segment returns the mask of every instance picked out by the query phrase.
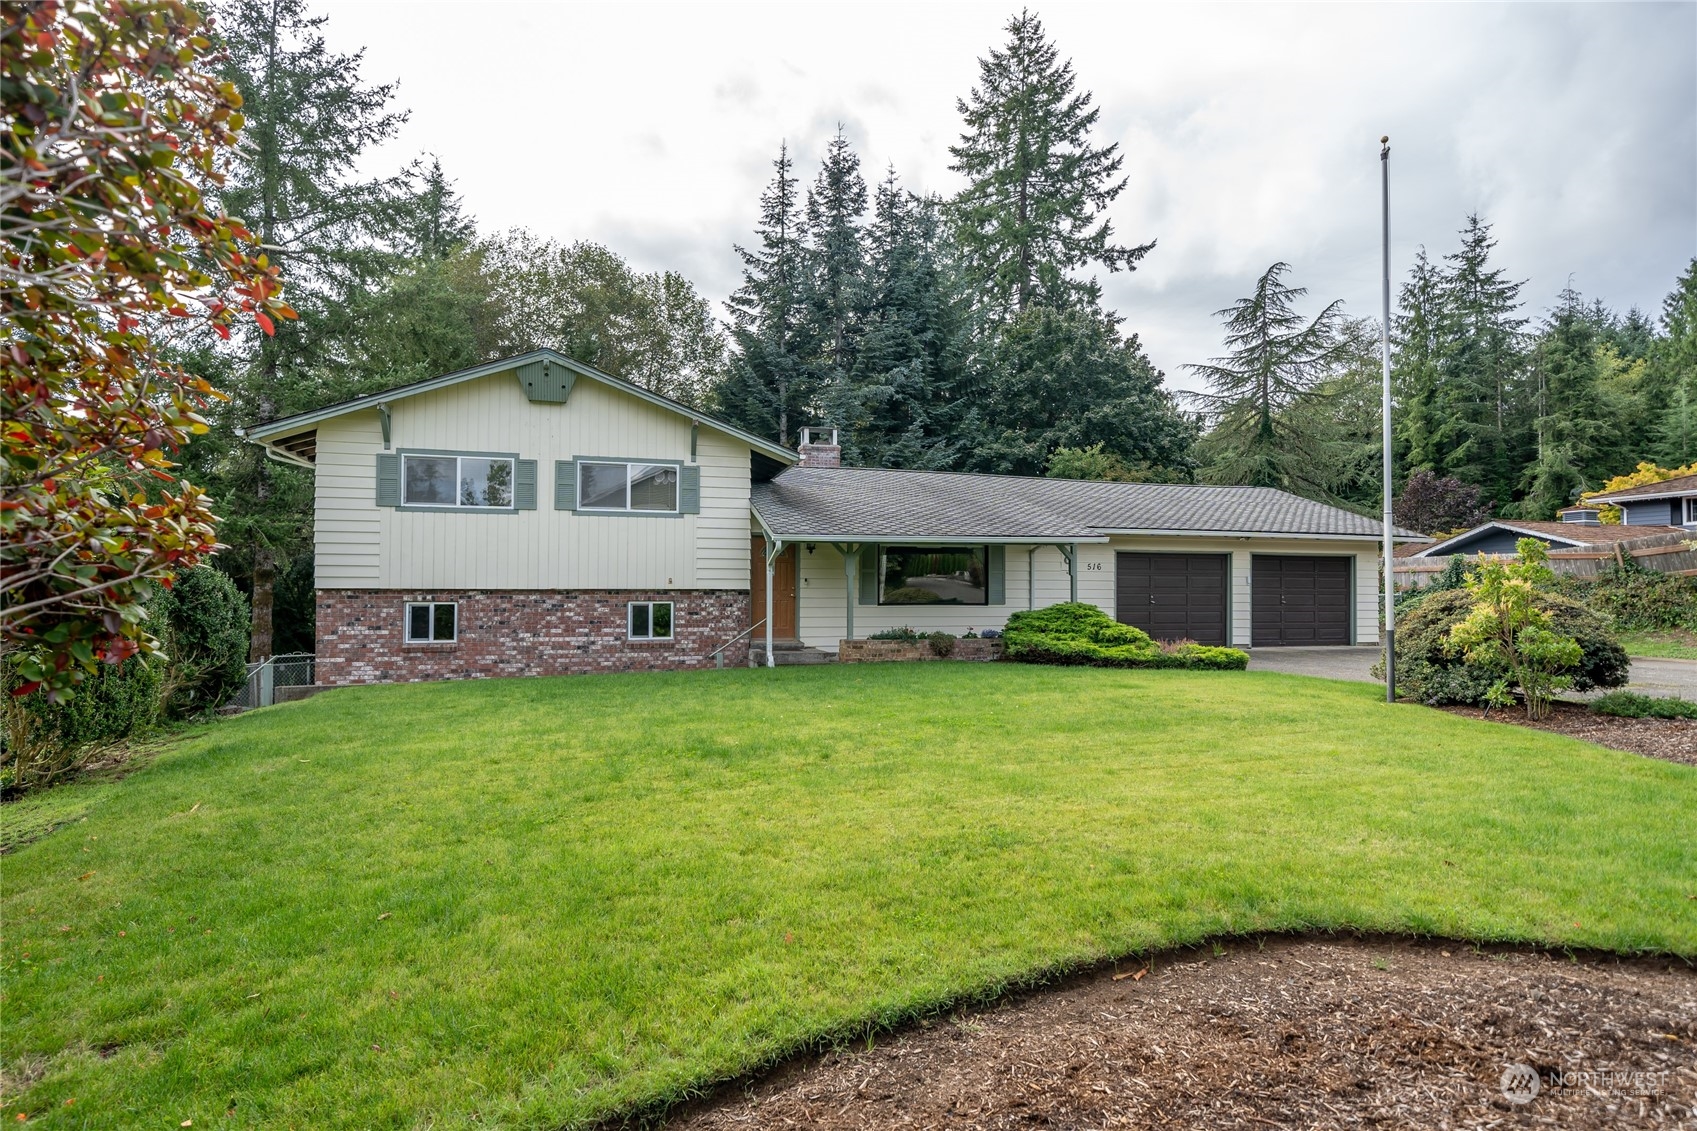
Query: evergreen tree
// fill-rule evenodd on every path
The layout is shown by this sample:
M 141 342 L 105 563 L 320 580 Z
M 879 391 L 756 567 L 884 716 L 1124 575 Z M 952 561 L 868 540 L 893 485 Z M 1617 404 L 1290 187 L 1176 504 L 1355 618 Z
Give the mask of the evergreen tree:
M 1099 114 L 1088 91 L 1079 92 L 1071 62 L 1062 62 L 1035 14 L 1024 11 L 1007 25 L 1008 42 L 979 61 L 979 83 L 957 105 L 967 129 L 951 149 L 952 167 L 970 182 L 952 202 L 958 248 L 978 308 L 995 321 L 1005 320 L 1037 303 L 1059 307 L 1095 303 L 1101 293 L 1094 280 L 1080 281 L 1071 273 L 1092 263 L 1114 271 L 1132 269 L 1154 243 L 1131 247 L 1117 245 L 1104 211 L 1126 185 L 1119 173 L 1123 160 L 1114 144 L 1098 147 L 1089 140 Z
M 816 381 L 822 388 L 844 381 L 853 365 L 862 306 L 865 267 L 862 243 L 862 223 L 867 205 L 866 185 L 860 171 L 860 162 L 839 125 L 806 201 L 807 262 L 806 297 L 811 328 L 809 336 L 823 347 L 816 365 Z
M 1576 292 L 1565 289 L 1534 347 L 1533 362 L 1537 393 L 1537 458 L 1525 474 L 1526 495 L 1517 507 L 1522 518 L 1551 519 L 1557 510 L 1571 503 L 1583 489 L 1601 483 L 1626 465 L 1627 455 L 1622 448 L 1622 430 L 1603 388 L 1599 329 L 1593 315 Z
M 1212 427 L 1204 442 L 1204 478 L 1210 482 L 1275 487 L 1318 498 L 1332 498 L 1336 472 L 1328 457 L 1331 431 L 1320 419 L 1320 384 L 1335 373 L 1347 355 L 1350 340 L 1345 334 L 1341 300 L 1332 302 L 1311 320 L 1304 320 L 1293 304 L 1308 292 L 1283 282 L 1289 265 L 1281 262 L 1273 264 L 1257 282 L 1253 294 L 1216 313 L 1225 322 L 1227 355 L 1207 364 L 1186 366 L 1206 380 L 1210 390 L 1195 395 Z
M 892 169 L 875 190 L 874 218 L 866 235 L 866 309 L 852 372 L 823 394 L 824 417 L 840 427 L 845 461 L 864 466 L 938 469 L 953 466 L 964 407 L 969 401 L 964 389 L 965 327 L 945 263 L 939 200 L 905 193 Z
M 404 177 L 362 179 L 357 165 L 367 149 L 393 136 L 406 116 L 389 108 L 394 85 L 369 86 L 359 77 L 362 55 L 330 52 L 320 32 L 326 17 L 309 15 L 302 0 L 234 0 L 219 7 L 217 27 L 228 47 L 224 74 L 242 96 L 245 121 L 235 164 L 221 190 L 221 203 L 231 214 L 241 216 L 290 279 L 290 299 L 301 318 L 278 326 L 275 337 L 255 335 L 237 343 L 242 358 L 222 387 L 233 397 L 218 421 L 218 440 L 225 453 L 212 486 L 224 517 L 220 535 L 232 545 L 222 564 L 251 581 L 253 625 L 251 655 L 255 660 L 272 654 L 272 590 L 278 565 L 310 545 L 310 480 L 302 473 L 265 459 L 256 447 L 239 442 L 231 430 L 316 406 L 328 398 L 315 379 L 337 359 L 338 336 L 351 330 L 341 319 L 348 299 L 393 265 L 388 242 L 405 201 Z
M 981 418 L 965 422 L 959 435 L 968 446 L 958 461 L 967 470 L 1042 476 L 1058 448 L 1095 448 L 1145 470 L 1148 479 L 1184 479 L 1190 476 L 1196 423 L 1181 413 L 1135 336 L 1122 337 L 1113 321 L 1092 306 L 1061 310 L 1038 304 L 1008 322 L 992 341 L 977 399 L 988 407 Z
M 1397 313 L 1393 317 L 1393 378 L 1397 411 L 1394 426 L 1401 462 L 1414 469 L 1436 470 L 1443 462 L 1444 454 L 1438 440 L 1437 395 L 1445 338 L 1445 310 L 1441 271 L 1420 247 L 1409 276 L 1400 289 Z
M 1661 465 L 1682 466 L 1697 458 L 1697 379 L 1697 258 L 1693 258 L 1664 302 L 1661 321 L 1663 333 L 1651 345 L 1643 384 L 1645 400 L 1654 423 L 1651 428 L 1651 454 Z
M 401 227 L 404 250 L 413 260 L 442 260 L 476 238 L 476 223 L 464 213 L 461 198 L 444 172 L 439 158 L 432 156 L 428 166 L 416 166 L 414 172 L 418 185 L 405 205 Z
M 1434 450 L 1441 455 L 1433 469 L 1482 486 L 1499 503 L 1512 497 L 1516 469 L 1527 450 L 1516 409 L 1526 364 L 1524 337 L 1525 318 L 1519 316 L 1521 283 L 1510 281 L 1503 270 L 1489 268 L 1490 251 L 1496 246 L 1488 225 L 1473 213 L 1461 231 L 1461 250 L 1444 257 L 1448 268 L 1443 274 L 1440 362 L 1432 409 Z
M 726 420 L 788 446 L 803 426 L 815 422 L 812 412 L 815 389 L 809 372 L 815 346 L 808 338 L 806 267 L 803 222 L 797 197 L 797 181 L 785 144 L 774 162 L 775 176 L 761 197 L 761 219 L 757 228 L 758 244 L 753 250 L 735 247 L 744 264 L 744 283 L 729 299 L 734 355 L 726 378 L 713 392 L 715 408 Z

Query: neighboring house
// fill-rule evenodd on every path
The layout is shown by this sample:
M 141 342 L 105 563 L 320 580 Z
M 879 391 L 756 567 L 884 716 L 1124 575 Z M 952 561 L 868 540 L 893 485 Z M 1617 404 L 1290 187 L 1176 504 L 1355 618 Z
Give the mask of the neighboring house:
M 1609 565 L 1635 561 L 1647 568 L 1669 572 L 1690 572 L 1697 562 L 1688 540 L 1692 534 L 1687 526 L 1600 524 L 1594 506 L 1564 508 L 1561 521 L 1493 520 L 1430 545 L 1405 545 L 1397 550 L 1396 574 L 1398 587 L 1417 585 L 1443 570 L 1452 555 L 1471 556 L 1481 554 L 1515 556 L 1519 540 L 1530 537 L 1550 550 L 1550 565 L 1559 572 L 1590 577 Z
M 1622 510 L 1622 526 L 1671 526 L 1683 528 L 1697 527 L 1697 474 L 1657 482 L 1590 497 L 1590 505 L 1611 505 Z
M 958 633 L 1002 627 L 1010 613 L 1076 597 L 1161 637 L 1250 647 L 1377 641 L 1378 522 L 1271 489 L 1111 483 L 842 468 L 834 438 L 792 451 L 550 351 L 537 351 L 255 427 L 246 434 L 275 458 L 314 469 L 318 682 L 323 684 L 693 667 L 747 660 L 749 647 L 834 652 L 840 640 L 898 626 Z

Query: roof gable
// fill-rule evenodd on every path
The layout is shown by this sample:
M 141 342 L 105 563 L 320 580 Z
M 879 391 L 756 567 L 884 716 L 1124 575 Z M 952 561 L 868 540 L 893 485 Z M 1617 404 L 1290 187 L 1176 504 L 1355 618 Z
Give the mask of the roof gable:
M 1432 545 L 1424 547 L 1409 556 L 1416 557 L 1442 557 L 1473 552 L 1468 547 L 1505 533 L 1523 537 L 1535 538 L 1558 549 L 1581 548 L 1633 541 L 1669 533 L 1683 533 L 1679 528 L 1668 526 L 1631 526 L 1551 522 L 1547 521 L 1493 520 Z
M 746 442 L 759 453 L 785 463 L 794 463 L 798 458 L 795 452 L 681 403 L 548 349 L 542 349 L 397 387 L 252 427 L 243 432 L 244 437 L 269 447 L 283 447 L 276 442 L 328 420 L 353 412 L 374 410 L 394 401 L 511 371 L 534 402 L 565 402 L 570 390 L 570 380 L 553 379 L 538 393 L 539 375 L 558 367 L 569 373 L 585 377 Z

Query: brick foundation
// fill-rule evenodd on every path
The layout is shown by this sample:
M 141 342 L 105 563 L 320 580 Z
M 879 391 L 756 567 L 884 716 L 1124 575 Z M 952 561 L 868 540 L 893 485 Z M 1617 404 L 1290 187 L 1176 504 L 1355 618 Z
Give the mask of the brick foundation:
M 743 591 L 481 591 L 321 590 L 317 591 L 316 677 L 319 686 L 601 672 L 687 669 L 711 665 L 710 653 L 750 624 L 750 595 Z M 404 643 L 404 605 L 416 601 L 458 602 L 458 640 L 453 643 Z M 627 640 L 627 602 L 666 601 L 674 602 L 674 640 L 653 643 Z
M 839 645 L 838 660 L 843 663 L 932 661 L 944 658 L 959 661 L 989 662 L 1000 659 L 1003 654 L 1003 643 L 1000 639 L 962 638 L 955 640 L 952 652 L 946 657 L 938 657 L 927 641 L 912 642 L 908 641 L 868 639 L 842 640 Z

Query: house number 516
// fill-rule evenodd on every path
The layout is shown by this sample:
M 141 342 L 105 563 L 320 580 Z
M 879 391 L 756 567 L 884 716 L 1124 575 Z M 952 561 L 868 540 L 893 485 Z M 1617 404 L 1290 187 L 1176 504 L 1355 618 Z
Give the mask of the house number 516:
M 1087 571 L 1101 571 L 1103 568 L 1103 564 L 1099 562 L 1088 562 L 1084 564 L 1084 569 Z

